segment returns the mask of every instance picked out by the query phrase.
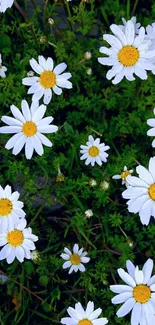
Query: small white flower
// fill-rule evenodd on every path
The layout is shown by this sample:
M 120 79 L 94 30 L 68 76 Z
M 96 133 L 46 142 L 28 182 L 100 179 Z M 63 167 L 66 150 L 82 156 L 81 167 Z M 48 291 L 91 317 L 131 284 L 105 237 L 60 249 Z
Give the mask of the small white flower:
M 139 213 L 140 219 L 143 225 L 148 225 L 150 221 L 151 216 L 155 217 L 155 157 L 149 159 L 149 169 L 147 169 L 141 165 L 137 166 L 136 170 L 139 175 L 139 177 L 131 176 L 127 176 L 127 181 L 129 185 L 129 187 L 122 193 L 122 197 L 125 199 L 130 199 L 127 203 L 128 207 L 128 211 L 132 213 Z
M 124 185 L 125 183 L 126 187 L 128 187 L 128 183 L 126 177 L 127 179 L 127 176 L 131 175 L 133 172 L 132 168 L 131 170 L 128 170 L 126 166 L 124 166 L 123 172 L 119 175 L 115 175 L 111 177 L 114 179 L 122 179 L 122 184 Z
M 122 268 L 118 269 L 118 273 L 121 278 L 125 283 L 125 285 L 110 285 L 110 290 L 117 294 L 112 300 L 112 304 L 119 304 L 123 303 L 120 309 L 116 313 L 118 317 L 123 317 L 129 313 L 132 309 L 131 318 L 131 325 L 148 325 L 146 315 L 154 312 L 155 308 L 155 276 L 151 276 L 153 268 L 153 261 L 149 258 L 140 271 L 138 266 L 135 267 L 132 262 L 128 260 L 126 263 L 126 266 L 128 273 L 123 270 Z
M 74 270 L 76 273 L 79 269 L 82 272 L 86 271 L 84 266 L 83 263 L 88 263 L 90 260 L 90 258 L 85 256 L 88 254 L 86 251 L 82 251 L 85 249 L 81 248 L 80 250 L 78 244 L 75 244 L 73 248 L 73 253 L 67 248 L 65 246 L 64 251 L 66 253 L 62 253 L 60 256 L 67 261 L 62 265 L 63 269 L 70 268 L 68 273 L 71 274 Z
M 95 187 L 97 184 L 96 180 L 92 179 L 90 179 L 89 183 L 90 187 Z
M 143 80 L 147 79 L 147 74 L 146 70 L 154 71 L 154 64 L 149 60 L 155 56 L 155 51 L 150 51 L 151 40 L 145 40 L 145 31 L 144 27 L 139 28 L 139 33 L 140 34 L 136 35 L 135 28 L 133 21 L 129 20 L 126 24 L 124 32 L 118 25 L 112 24 L 110 28 L 114 35 L 106 34 L 103 35 L 103 39 L 109 43 L 111 47 L 109 48 L 104 46 L 100 48 L 100 52 L 109 56 L 107 57 L 101 57 L 97 60 L 103 65 L 112 66 L 112 68 L 107 72 L 106 77 L 110 81 L 113 77 L 112 84 L 118 84 L 124 77 L 128 80 L 131 81 L 135 80 L 134 73 Z
M 48 21 L 49 24 L 52 25 L 54 24 L 54 20 L 51 18 L 49 18 Z
M 139 33 L 139 29 L 141 25 L 140 23 L 137 23 L 137 20 L 135 16 L 134 16 L 129 20 L 133 22 L 135 29 L 135 33 L 138 34 Z M 127 22 L 123 17 L 122 19 L 123 25 L 118 25 L 121 29 L 124 33 L 125 31 L 125 29 Z
M 87 74 L 90 75 L 92 74 L 92 69 L 91 68 L 87 68 L 86 71 Z
M 18 201 L 20 194 L 19 192 L 12 192 L 11 186 L 7 185 L 4 189 L 0 186 L 0 233 L 6 232 L 12 230 L 16 224 L 20 222 L 20 219 L 24 218 L 26 214 L 25 213 L 22 209 L 24 205 L 23 202 L 19 201 Z
M 104 143 L 100 143 L 100 138 L 96 138 L 96 141 L 91 134 L 88 138 L 88 143 L 87 141 L 86 145 L 81 145 L 80 148 L 81 148 L 80 152 L 82 155 L 80 158 L 80 160 L 84 160 L 86 159 L 85 165 L 91 164 L 91 166 L 94 166 L 95 164 L 96 163 L 101 166 L 103 161 L 104 162 L 107 163 L 107 159 L 108 155 L 105 151 L 110 149 L 110 147 L 105 145 Z
M 39 261 L 40 259 L 40 254 L 35 248 L 35 250 L 31 252 L 31 261 L 32 259 L 35 263 L 35 261 Z
M 33 58 L 29 61 L 32 68 L 36 73 L 40 75 L 39 77 L 37 76 L 24 78 L 22 81 L 23 85 L 31 86 L 28 91 L 28 94 L 33 94 L 32 99 L 32 101 L 36 101 L 40 100 L 42 96 L 44 96 L 43 100 L 44 104 L 49 104 L 52 98 L 52 90 L 53 90 L 55 94 L 60 95 L 62 94 L 62 88 L 72 89 L 72 84 L 68 79 L 72 77 L 71 73 L 65 72 L 67 73 L 63 73 L 67 66 L 64 62 L 59 64 L 54 68 L 54 64 L 53 59 L 49 57 L 47 60 L 42 56 L 38 56 L 38 59 L 39 63 Z
M 2 78 L 6 77 L 5 71 L 6 73 L 7 69 L 5 66 L 2 66 L 2 57 L 0 53 L 0 75 Z
M 0 0 L 0 12 L 4 12 L 3 13 L 5 12 L 7 8 L 11 8 L 13 4 L 14 0 Z
M 42 105 L 38 107 L 38 103 L 32 103 L 30 110 L 29 106 L 26 100 L 23 100 L 21 104 L 22 109 L 22 113 L 16 106 L 12 105 L 10 108 L 14 118 L 7 116 L 2 116 L 1 120 L 10 126 L 6 126 L 0 127 L 0 133 L 17 133 L 13 136 L 12 136 L 5 146 L 6 149 L 13 149 L 12 154 L 16 155 L 20 152 L 25 144 L 25 155 L 27 159 L 31 159 L 34 151 L 35 150 L 39 156 L 43 155 L 44 151 L 43 150 L 43 145 L 50 147 L 53 145 L 50 140 L 41 133 L 52 133 L 57 131 L 58 127 L 54 125 L 49 125 L 53 121 L 53 117 L 51 116 L 44 118 L 43 117 L 46 111 L 46 106 Z
M 24 258 L 31 259 L 31 251 L 36 249 L 34 244 L 38 239 L 38 237 L 32 234 L 32 229 L 30 228 L 26 228 L 27 223 L 25 219 L 22 219 L 19 224 L 15 226 L 14 230 L 4 233 L 0 235 L 0 246 L 5 246 L 1 249 L 0 254 L 0 260 L 6 259 L 7 263 L 10 264 L 14 261 L 15 257 L 16 258 L 22 263 L 24 260 Z
M 109 183 L 107 181 L 103 181 L 102 183 L 101 181 L 100 187 L 101 189 L 106 190 L 109 188 Z
M 92 57 L 92 56 L 91 52 L 88 51 L 84 53 L 84 57 L 86 60 L 90 60 Z
M 155 118 L 152 118 L 147 120 L 147 124 L 152 127 L 151 129 L 147 131 L 147 135 L 150 136 L 154 136 L 155 137 Z M 152 141 L 152 147 L 155 147 L 155 139 Z M 155 107 L 153 111 L 153 112 L 155 116 Z
M 93 211 L 90 209 L 89 209 L 85 211 L 85 215 L 88 219 L 89 218 L 93 216 Z
M 80 302 L 76 303 L 75 305 L 75 309 L 71 307 L 68 308 L 67 311 L 70 317 L 66 317 L 61 319 L 61 324 L 68 325 L 104 325 L 108 323 L 108 322 L 107 318 L 99 318 L 98 320 L 99 315 L 102 313 L 102 309 L 100 308 L 94 310 L 94 303 L 91 301 L 89 301 L 87 305 L 86 310 L 84 310 Z

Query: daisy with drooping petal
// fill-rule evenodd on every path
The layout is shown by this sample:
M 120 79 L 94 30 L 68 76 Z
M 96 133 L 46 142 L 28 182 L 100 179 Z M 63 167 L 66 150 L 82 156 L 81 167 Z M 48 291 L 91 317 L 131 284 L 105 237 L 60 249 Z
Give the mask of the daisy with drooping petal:
M 125 283 L 125 285 L 110 285 L 110 290 L 118 294 L 112 299 L 112 304 L 119 304 L 123 303 L 120 309 L 116 313 L 118 317 L 123 317 L 129 313 L 132 309 L 131 318 L 131 325 L 148 325 L 146 315 L 154 312 L 155 308 L 155 276 L 151 276 L 153 268 L 153 261 L 149 258 L 140 271 L 138 266 L 135 267 L 132 262 L 128 260 L 126 263 L 126 266 L 128 273 L 123 270 L 122 268 L 118 269 L 118 273 L 121 278 Z
M 67 311 L 70 317 L 66 317 L 61 319 L 61 324 L 68 325 L 104 325 L 108 323 L 108 322 L 107 318 L 99 318 L 98 320 L 99 315 L 102 313 L 102 309 L 100 308 L 94 310 L 94 303 L 91 301 L 89 301 L 87 305 L 86 310 L 84 310 L 82 306 L 79 302 L 75 304 L 75 309 L 71 307 L 68 308 Z
M 137 20 L 135 16 L 134 16 L 129 20 L 133 22 L 135 29 L 135 33 L 138 34 L 139 33 L 139 29 L 141 25 L 140 23 L 137 23 Z M 123 25 L 118 25 L 118 28 L 119 26 L 124 33 L 125 31 L 125 29 L 127 22 L 122 16 L 122 19 Z
M 62 265 L 63 269 L 70 268 L 68 273 L 71 274 L 74 270 L 76 273 L 79 269 L 82 272 L 86 271 L 84 266 L 83 263 L 88 263 L 90 260 L 90 258 L 85 256 L 88 254 L 86 251 L 82 251 L 85 249 L 81 248 L 80 250 L 78 244 L 75 244 L 73 248 L 73 253 L 67 248 L 65 246 L 64 251 L 66 253 L 62 253 L 60 256 L 67 261 Z
M 2 116 L 1 120 L 9 126 L 0 127 L 0 133 L 15 133 L 6 144 L 5 147 L 7 149 L 13 149 L 12 154 L 16 155 L 20 152 L 25 144 L 25 155 L 27 159 L 31 159 L 34 151 L 35 150 L 39 156 L 43 155 L 44 151 L 43 150 L 43 145 L 50 147 L 52 147 L 52 142 L 46 137 L 41 133 L 53 133 L 57 131 L 59 127 L 49 124 L 53 121 L 53 117 L 51 116 L 43 118 L 46 111 L 46 106 L 44 105 L 37 107 L 37 103 L 32 104 L 30 110 L 28 104 L 26 100 L 23 100 L 21 104 L 22 109 L 22 113 L 15 105 L 11 105 L 10 109 L 14 117 L 13 118 L 8 116 Z
M 96 163 L 101 166 L 103 161 L 104 162 L 107 163 L 107 159 L 108 155 L 105 151 L 109 150 L 111 148 L 103 143 L 100 143 L 100 138 L 96 138 L 96 141 L 91 134 L 88 138 L 88 143 L 87 141 L 86 145 L 81 145 L 80 148 L 81 148 L 80 152 L 82 155 L 80 158 L 80 160 L 84 160 L 86 159 L 85 165 L 91 164 L 91 166 L 94 166 L 95 164 Z
M 134 213 L 139 213 L 140 219 L 143 225 L 148 225 L 150 221 L 151 216 L 155 217 L 155 157 L 149 159 L 149 170 L 144 167 L 140 165 L 136 167 L 136 171 L 139 175 L 139 177 L 131 176 L 127 176 L 127 181 L 130 186 L 122 193 L 122 197 L 129 200 L 127 203 L 128 207 L 128 211 Z
M 54 64 L 53 59 L 49 57 L 47 60 L 42 56 L 38 56 L 38 63 L 33 57 L 30 61 L 31 68 L 38 74 L 41 76 L 37 76 L 31 77 L 27 77 L 22 80 L 23 85 L 31 86 L 28 91 L 28 94 L 33 94 L 32 99 L 32 101 L 37 101 L 43 96 L 44 96 L 43 101 L 46 106 L 51 101 L 52 95 L 52 89 L 56 95 L 61 95 L 62 91 L 61 87 L 62 88 L 72 89 L 72 83 L 68 80 L 72 77 L 71 73 L 65 72 L 64 74 L 64 70 L 68 67 L 67 66 L 64 62 L 59 64 L 54 68 Z
M 5 246 L 1 249 L 0 254 L 0 260 L 6 259 L 7 263 L 10 264 L 14 261 L 15 257 L 16 258 L 22 263 L 24 260 L 24 258 L 29 259 L 31 259 L 31 251 L 36 249 L 34 242 L 38 241 L 38 237 L 32 234 L 32 229 L 30 228 L 26 228 L 27 223 L 25 219 L 22 219 L 18 225 L 16 225 L 12 231 L 9 231 L 0 235 L 0 247 Z
M 7 69 L 5 66 L 2 66 L 2 57 L 0 53 L 0 76 L 3 78 L 7 77 L 6 76 L 5 71 L 6 73 Z
M 111 25 L 110 28 L 114 35 L 106 34 L 103 35 L 103 39 L 109 43 L 111 47 L 109 48 L 104 46 L 100 48 L 100 52 L 104 54 L 108 55 L 108 57 L 101 57 L 97 60 L 103 65 L 112 66 L 112 68 L 107 72 L 106 77 L 110 81 L 113 77 L 112 84 L 118 84 L 124 77 L 128 80 L 131 81 L 135 80 L 134 73 L 143 80 L 147 79 L 147 74 L 146 70 L 153 70 L 155 65 L 149 60 L 155 56 L 155 51 L 150 51 L 151 41 L 149 40 L 145 40 L 145 31 L 144 27 L 140 27 L 138 36 L 136 35 L 135 28 L 133 21 L 129 20 L 126 24 L 124 32 L 120 27 L 114 24 Z
M 123 171 L 120 175 L 116 175 L 112 176 L 112 179 L 122 179 L 122 185 L 124 185 L 125 183 L 126 187 L 128 187 L 128 183 L 126 177 L 127 179 L 127 176 L 131 175 L 132 172 L 133 174 L 133 170 L 132 169 L 130 170 L 129 171 L 125 165 Z
M 147 124 L 152 127 L 151 129 L 147 131 L 147 135 L 150 136 L 154 136 L 155 137 L 155 118 L 152 118 L 147 120 Z M 155 147 L 155 139 L 152 141 L 152 147 Z M 155 107 L 153 111 L 153 112 L 155 116 Z
M 22 209 L 24 205 L 23 202 L 19 201 L 18 201 L 20 194 L 18 191 L 14 192 L 12 192 L 11 186 L 7 185 L 4 189 L 0 186 L 0 233 L 2 233 L 13 229 L 15 224 L 19 223 L 20 221 L 20 219 L 24 218 L 26 214 L 25 213 Z
M 13 4 L 14 0 L 0 0 L 0 12 L 4 12 L 3 13 L 5 12 L 7 8 L 11 8 Z

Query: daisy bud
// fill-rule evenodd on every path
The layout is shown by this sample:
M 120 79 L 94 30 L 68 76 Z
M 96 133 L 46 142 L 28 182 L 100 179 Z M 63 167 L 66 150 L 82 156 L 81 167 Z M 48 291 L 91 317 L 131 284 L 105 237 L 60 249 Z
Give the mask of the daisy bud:
M 58 167 L 58 174 L 56 179 L 56 183 L 60 183 L 64 181 L 65 178 L 63 174 L 62 174 L 60 169 Z
M 54 20 L 51 18 L 49 18 L 48 21 L 49 24 L 52 25 L 54 24 Z
M 87 68 L 86 71 L 87 74 L 90 75 L 92 74 L 92 69 L 91 68 Z
M 84 57 L 86 60 L 90 60 L 92 56 L 91 52 L 88 51 L 84 53 Z
M 27 74 L 27 77 L 33 77 L 34 76 L 34 72 L 33 71 L 29 71 Z
M 40 39 L 40 43 L 42 43 L 43 44 L 47 42 L 47 37 L 45 36 L 41 36 Z
M 103 181 L 103 183 L 102 181 L 100 185 L 101 189 L 105 190 L 108 190 L 109 187 L 109 183 L 107 181 Z
M 91 187 L 95 187 L 97 184 L 96 180 L 92 179 L 89 181 L 90 188 Z
M 34 263 L 40 261 L 40 253 L 36 250 L 35 250 L 31 252 L 31 259 Z
M 85 211 L 85 215 L 88 219 L 89 218 L 93 216 L 93 211 L 90 209 L 89 209 Z

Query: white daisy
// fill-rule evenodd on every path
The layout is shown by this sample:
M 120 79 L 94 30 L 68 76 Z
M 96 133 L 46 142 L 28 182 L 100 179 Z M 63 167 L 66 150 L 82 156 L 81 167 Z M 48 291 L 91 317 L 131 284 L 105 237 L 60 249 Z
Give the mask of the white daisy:
M 147 122 L 148 125 L 152 127 L 151 129 L 147 131 L 147 135 L 150 136 L 154 136 L 155 137 L 155 118 L 151 118 L 153 119 L 148 119 Z M 152 147 L 155 147 L 155 139 L 152 141 Z M 155 116 L 155 107 L 153 111 L 153 112 Z
M 125 283 L 125 285 L 111 285 L 110 290 L 118 294 L 112 300 L 112 304 L 119 304 L 123 303 L 120 309 L 116 313 L 118 317 L 123 317 L 129 313 L 132 309 L 131 318 L 131 325 L 148 325 L 146 315 L 154 312 L 155 310 L 155 276 L 151 276 L 153 268 L 153 261 L 149 258 L 140 271 L 138 266 L 135 267 L 132 262 L 128 260 L 126 263 L 128 273 L 123 270 L 122 268 L 118 269 L 118 273 L 121 278 Z
M 0 233 L 1 233 L 12 230 L 14 227 L 14 225 L 20 222 L 20 219 L 24 218 L 26 214 L 25 213 L 22 209 L 24 205 L 23 202 L 19 201 L 18 201 L 20 194 L 19 192 L 12 192 L 11 186 L 7 185 L 4 189 L 0 186 Z
M 43 96 L 44 96 L 43 100 L 44 104 L 48 104 L 51 100 L 52 96 L 52 89 L 57 95 L 61 95 L 62 91 L 61 87 L 62 88 L 72 89 L 72 84 L 68 79 L 72 77 L 71 73 L 63 73 L 67 66 L 64 62 L 59 64 L 53 69 L 54 65 L 53 59 L 49 57 L 47 60 L 42 56 L 38 56 L 38 62 L 33 58 L 29 61 L 32 69 L 38 74 L 41 76 L 37 76 L 31 77 L 27 77 L 22 80 L 23 85 L 31 86 L 28 91 L 28 94 L 33 94 L 32 99 L 32 101 L 36 101 L 38 100 Z
M 105 151 L 110 149 L 110 147 L 105 145 L 104 143 L 100 143 L 100 138 L 96 138 L 96 141 L 91 134 L 88 138 L 88 143 L 87 141 L 86 145 L 81 145 L 80 148 L 81 148 L 80 152 L 82 155 L 80 158 L 80 160 L 86 160 L 85 165 L 91 164 L 93 167 L 95 164 L 96 163 L 101 166 L 103 161 L 104 162 L 107 163 L 107 159 L 108 155 Z
M 0 12 L 4 12 L 3 13 L 5 12 L 7 8 L 11 8 L 13 4 L 14 0 L 0 0 Z
M 107 72 L 106 77 L 110 81 L 113 77 L 112 83 L 115 84 L 119 83 L 124 77 L 128 80 L 131 81 L 135 80 L 134 73 L 143 80 L 147 78 L 147 74 L 146 70 L 154 70 L 154 65 L 149 60 L 155 56 L 155 51 L 150 51 L 151 40 L 145 40 L 145 31 L 144 27 L 140 27 L 138 36 L 136 34 L 134 24 L 130 19 L 126 24 L 124 33 L 120 27 L 114 24 L 111 25 L 110 28 L 114 35 L 106 34 L 103 35 L 103 39 L 109 43 L 111 47 L 109 48 L 104 46 L 100 48 L 100 52 L 104 54 L 108 55 L 108 57 L 101 57 L 97 60 L 103 65 L 112 66 L 112 68 Z
M 0 75 L 2 78 L 6 77 L 5 71 L 6 73 L 7 69 L 5 66 L 2 66 L 2 57 L 0 53 Z
M 71 274 L 74 270 L 76 273 L 79 269 L 82 272 L 86 271 L 85 270 L 85 268 L 83 264 L 81 263 L 88 263 L 90 260 L 90 258 L 85 256 L 88 254 L 86 251 L 82 251 L 85 249 L 81 248 L 80 250 L 78 244 L 74 244 L 73 251 L 73 253 L 67 248 L 65 246 L 64 251 L 66 253 L 62 253 L 60 256 L 67 261 L 62 265 L 63 269 L 70 268 L 68 273 Z
M 127 203 L 128 207 L 128 211 L 134 213 L 139 213 L 140 219 L 143 225 L 148 225 L 150 221 L 150 217 L 153 216 L 155 219 L 155 157 L 151 158 L 150 157 L 149 166 L 149 170 L 144 167 L 140 165 L 136 167 L 136 170 L 139 175 L 139 177 L 131 176 L 127 176 L 127 181 L 130 186 L 122 193 L 123 198 L 128 199 L 130 200 Z
M 84 310 L 82 306 L 79 302 L 75 304 L 75 309 L 71 307 L 68 308 L 67 311 L 70 317 L 66 317 L 61 319 L 61 324 L 68 325 L 104 325 L 108 323 L 108 322 L 107 318 L 101 318 L 97 319 L 102 312 L 102 309 L 100 308 L 94 310 L 94 303 L 91 301 L 89 301 L 87 305 L 86 310 Z
M 123 171 L 120 175 L 116 175 L 112 176 L 112 179 L 122 179 L 122 184 L 124 185 L 125 183 L 126 187 L 128 187 L 128 183 L 126 177 L 127 179 L 127 176 L 131 175 L 133 172 L 132 168 L 131 170 L 128 170 L 126 166 L 124 166 Z
M 137 20 L 135 16 L 134 16 L 129 20 L 133 22 L 135 29 L 135 33 L 138 34 L 139 33 L 139 29 L 141 25 L 140 23 L 137 23 Z M 127 22 L 125 19 L 125 18 L 122 17 L 122 19 L 123 25 L 118 25 L 118 28 L 119 26 L 124 33 L 125 31 L 125 29 Z
M 10 264 L 14 261 L 15 257 L 16 258 L 22 263 L 24 260 L 24 258 L 29 259 L 31 259 L 31 251 L 36 249 L 34 242 L 38 241 L 38 237 L 32 234 L 32 229 L 30 228 L 26 228 L 27 223 L 25 219 L 22 219 L 19 224 L 15 226 L 14 230 L 4 233 L 0 235 L 0 246 L 5 246 L 1 249 L 0 254 L 0 260 L 6 259 L 7 263 Z
M 31 158 L 35 149 L 38 155 L 42 156 L 44 152 L 43 149 L 43 145 L 50 147 L 52 146 L 52 142 L 46 137 L 41 133 L 52 133 L 57 131 L 58 127 L 54 125 L 49 125 L 53 121 L 53 117 L 51 116 L 44 118 L 43 117 L 46 111 L 46 106 L 44 105 L 37 107 L 38 103 L 32 104 L 30 110 L 28 104 L 26 100 L 23 100 L 21 104 L 22 109 L 22 113 L 16 106 L 12 105 L 10 108 L 14 118 L 7 116 L 2 116 L 1 120 L 10 126 L 6 126 L 0 127 L 0 133 L 17 133 L 13 136 L 12 136 L 5 146 L 6 149 L 13 149 L 12 154 L 16 155 L 20 152 L 25 144 L 25 155 L 27 159 L 31 159 Z

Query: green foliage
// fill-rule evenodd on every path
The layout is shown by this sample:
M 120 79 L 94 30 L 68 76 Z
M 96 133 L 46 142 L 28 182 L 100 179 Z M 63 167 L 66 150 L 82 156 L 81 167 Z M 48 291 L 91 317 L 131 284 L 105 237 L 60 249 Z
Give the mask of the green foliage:
M 149 158 L 155 153 L 151 146 L 151 140 L 146 136 L 147 128 L 146 120 L 152 117 L 155 104 L 154 76 L 150 72 L 147 81 L 137 79 L 133 83 L 126 80 L 115 86 L 105 78 L 107 68 L 98 64 L 99 47 L 103 45 L 102 33 L 109 33 L 109 25 L 114 22 L 120 24 L 122 15 L 127 19 L 133 14 L 137 14 L 139 20 L 144 27 L 155 20 L 155 1 L 141 1 L 137 8 L 134 1 L 117 0 L 81 1 L 35 1 L 19 1 L 26 17 L 21 15 L 15 6 L 1 15 L 0 34 L 0 50 L 4 64 L 7 68 L 7 78 L 0 78 L 0 115 L 10 115 L 9 106 L 13 104 L 20 108 L 21 100 L 25 99 L 31 104 L 31 96 L 27 94 L 27 87 L 22 85 L 22 78 L 26 77 L 30 69 L 29 61 L 32 57 L 36 59 L 41 54 L 46 57 L 52 57 L 56 64 L 65 61 L 68 66 L 68 71 L 72 73 L 73 90 L 64 90 L 61 96 L 54 95 L 47 109 L 47 115 L 54 116 L 54 123 L 60 127 L 58 133 L 47 136 L 54 143 L 52 148 L 44 148 L 44 155 L 41 157 L 34 155 L 31 161 L 27 161 L 23 152 L 16 156 L 4 148 L 9 135 L 0 135 L 0 183 L 3 187 L 8 184 L 21 193 L 20 200 L 24 202 L 24 207 L 28 224 L 39 238 L 36 245 L 41 257 L 38 261 L 25 261 L 22 265 L 15 260 L 11 266 L 5 261 L 1 262 L 0 272 L 9 279 L 4 283 L 0 280 L 1 301 L 0 306 L 0 323 L 14 325 L 59 324 L 61 318 L 66 316 L 66 309 L 79 300 L 84 306 L 89 300 L 94 301 L 96 308 L 101 307 L 103 311 L 103 316 L 109 318 L 109 325 L 117 324 L 130 325 L 129 315 L 120 319 L 115 316 L 117 308 L 111 304 L 112 294 L 108 286 L 118 280 L 117 268 L 124 267 L 127 259 L 142 265 L 148 257 L 153 257 L 155 248 L 154 237 L 155 227 L 152 221 L 147 228 L 141 224 L 138 215 L 128 214 L 126 203 L 120 195 L 124 188 L 119 181 L 112 180 L 112 176 L 121 172 L 124 166 L 135 169 L 139 162 L 147 167 Z M 89 134 L 101 137 L 101 141 L 110 146 L 108 162 L 101 167 L 97 165 L 93 168 L 84 164 L 80 159 L 80 145 L 85 144 Z M 69 275 L 62 268 L 63 260 L 59 257 L 65 246 L 71 249 L 76 242 L 87 251 L 91 259 L 90 263 L 86 265 L 86 272 Z M 60 9 L 63 9 L 67 17 L 65 26 L 61 27 Z M 85 217 L 86 209 L 92 209 L 94 215 L 89 219 Z M 93 54 L 90 60 L 84 59 L 84 54 L 87 50 Z M 96 180 L 98 186 L 90 187 L 90 179 Z M 58 168 L 61 169 L 64 179 L 58 179 Z M 110 184 L 106 191 L 103 186 L 104 180 Z M 51 26 L 47 20 L 52 17 L 55 23 Z M 86 72 L 89 67 L 93 70 L 90 76 Z M 44 43 L 40 42 L 42 36 L 46 37 Z M 37 4 L 35 9 L 31 4 Z

